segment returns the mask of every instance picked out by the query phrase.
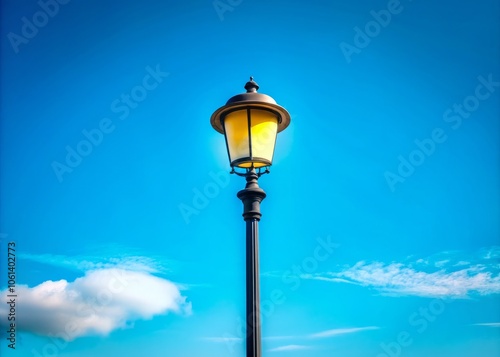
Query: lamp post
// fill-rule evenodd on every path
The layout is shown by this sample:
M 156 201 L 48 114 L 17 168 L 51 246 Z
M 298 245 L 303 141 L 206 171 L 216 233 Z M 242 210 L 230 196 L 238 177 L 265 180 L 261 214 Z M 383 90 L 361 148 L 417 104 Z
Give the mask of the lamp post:
M 243 202 L 243 217 L 246 224 L 246 357 L 261 357 L 261 327 L 259 301 L 260 297 L 259 288 L 259 264 L 258 223 L 261 217 L 260 204 L 267 194 L 258 186 L 258 178 L 262 175 L 269 172 L 269 168 L 272 164 L 277 133 L 285 129 L 290 124 L 290 114 L 271 97 L 261 93 L 256 93 L 259 87 L 250 76 L 250 81 L 245 84 L 246 93 L 239 94 L 229 99 L 226 104 L 213 113 L 210 121 L 214 129 L 220 133 L 224 134 L 231 168 L 233 173 L 246 178 L 246 188 L 237 193 L 237 197 Z

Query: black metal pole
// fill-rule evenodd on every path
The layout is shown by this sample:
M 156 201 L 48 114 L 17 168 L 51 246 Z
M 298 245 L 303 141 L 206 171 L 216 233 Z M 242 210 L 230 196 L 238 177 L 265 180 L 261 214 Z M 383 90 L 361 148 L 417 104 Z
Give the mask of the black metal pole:
M 237 197 L 243 202 L 244 208 L 243 216 L 246 223 L 246 357 L 261 357 L 261 328 L 260 313 L 259 262 L 258 223 L 261 217 L 260 208 L 260 204 L 266 196 L 265 192 L 258 186 L 258 176 L 254 169 L 250 169 L 245 175 L 247 183 L 244 190 L 238 192 Z

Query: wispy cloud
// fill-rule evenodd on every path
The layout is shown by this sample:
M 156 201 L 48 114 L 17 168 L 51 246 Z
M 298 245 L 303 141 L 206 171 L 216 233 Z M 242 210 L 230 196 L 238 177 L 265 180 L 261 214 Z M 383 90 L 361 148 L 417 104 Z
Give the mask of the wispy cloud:
M 290 351 L 305 350 L 309 350 L 314 349 L 310 346 L 300 345 L 287 345 L 278 347 L 268 350 L 270 352 L 275 352 Z
M 443 267 L 448 263 L 451 261 L 449 259 L 445 259 L 445 260 L 438 261 L 434 263 L 434 266 L 439 268 Z
M 270 340 L 268 341 L 279 340 L 295 339 L 298 337 L 296 336 L 269 336 L 267 337 L 263 337 L 264 340 Z
M 153 273 L 164 273 L 170 270 L 167 264 L 171 263 L 171 261 L 162 260 L 144 256 L 136 255 L 121 255 L 120 257 L 91 255 L 70 256 L 47 254 L 32 254 L 25 253 L 19 254 L 19 258 L 53 266 L 62 267 L 68 269 L 82 271 L 87 271 L 99 269 L 107 269 L 112 268 L 123 269 Z
M 365 327 L 343 328 L 332 329 L 300 336 L 295 335 L 295 336 L 290 335 L 284 336 L 272 336 L 262 338 L 268 340 L 288 340 L 286 339 L 301 340 L 314 339 L 327 338 L 341 335 L 348 334 L 356 333 L 371 330 L 377 330 L 381 328 L 377 326 L 367 326 Z
M 317 333 L 315 333 L 308 336 L 311 338 L 326 338 L 335 336 L 339 335 L 355 333 L 370 330 L 376 330 L 380 328 L 376 326 L 367 326 L 369 327 L 347 328 L 341 328 L 328 330 Z
M 337 271 L 313 274 L 304 274 L 300 276 L 304 279 L 312 279 L 326 281 L 334 283 L 349 283 L 373 288 L 384 294 L 395 296 L 410 296 L 464 298 L 475 295 L 486 295 L 500 293 L 500 265 L 498 261 L 500 257 L 500 250 L 496 247 L 488 249 L 483 249 L 474 257 L 464 260 L 462 255 L 457 252 L 444 252 L 430 258 L 411 261 L 386 263 L 380 262 L 367 262 L 361 261 L 350 267 L 346 267 Z
M 238 337 L 231 337 L 227 336 L 229 337 L 204 337 L 203 340 L 216 343 L 220 343 L 237 342 L 242 342 L 243 340 L 242 338 Z
M 500 327 L 500 322 L 496 322 L 492 323 L 478 323 L 472 325 L 474 326 L 479 326 L 496 327 Z
M 304 342 L 316 339 L 328 338 L 336 336 L 361 332 L 371 330 L 376 330 L 380 328 L 376 326 L 365 326 L 367 327 L 343 328 L 332 329 L 328 330 L 299 336 L 295 335 L 271 336 L 263 337 L 263 340 L 271 341 L 286 340 L 293 340 L 294 342 L 302 340 Z M 289 344 L 287 345 L 276 347 L 268 350 L 268 352 L 282 352 L 286 351 L 309 350 L 314 349 L 314 346 L 308 345 Z M 241 342 L 242 339 L 227 337 L 210 337 L 204 339 L 209 341 L 222 343 L 225 342 Z
M 482 249 L 483 257 L 484 259 L 488 260 L 492 259 L 496 259 L 500 258 L 500 247 L 496 246 L 495 247 L 487 248 Z
M 182 296 L 178 287 L 173 283 L 145 272 L 137 272 L 112 268 L 93 270 L 71 282 L 64 280 L 54 281 L 48 280 L 34 287 L 19 285 L 16 289 L 17 295 L 22 297 L 22 309 L 17 309 L 16 324 L 18 329 L 41 335 L 59 337 L 68 341 L 87 335 L 108 335 L 111 331 L 132 326 L 135 320 L 150 319 L 157 315 L 173 312 L 184 314 L 191 314 L 191 303 L 186 302 L 186 297 Z M 8 312 L 8 304 L 0 304 L 0 313 L 6 316 Z M 0 293 L 3 301 L 10 301 L 5 290 Z

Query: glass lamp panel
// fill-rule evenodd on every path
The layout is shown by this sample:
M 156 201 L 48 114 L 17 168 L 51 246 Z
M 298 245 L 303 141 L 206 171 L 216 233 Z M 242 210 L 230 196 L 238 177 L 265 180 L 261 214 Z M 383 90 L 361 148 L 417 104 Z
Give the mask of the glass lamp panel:
M 248 126 L 247 109 L 237 110 L 226 115 L 224 119 L 224 129 L 227 142 L 229 157 L 231 163 L 236 160 L 250 157 L 248 130 Z
M 278 126 L 278 118 L 274 113 L 265 110 L 251 109 L 251 136 L 252 154 L 253 158 L 261 158 L 266 160 L 270 163 L 272 162 L 274 151 Z M 269 164 L 254 162 L 254 166 L 257 167 L 267 166 Z

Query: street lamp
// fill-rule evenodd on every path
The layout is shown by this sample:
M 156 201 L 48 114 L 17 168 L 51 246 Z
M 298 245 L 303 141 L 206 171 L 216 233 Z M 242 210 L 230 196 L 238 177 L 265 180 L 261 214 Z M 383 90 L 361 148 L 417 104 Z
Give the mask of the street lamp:
M 212 114 L 210 122 L 214 129 L 220 133 L 224 134 L 232 173 L 245 177 L 247 182 L 245 188 L 237 193 L 237 197 L 244 203 L 243 217 L 246 223 L 246 346 L 246 357 L 261 357 L 261 334 L 259 300 L 259 265 L 258 242 L 258 223 L 261 217 L 260 204 L 267 194 L 258 186 L 258 178 L 269 171 L 268 167 L 272 165 L 277 133 L 285 129 L 290 124 L 290 114 L 271 97 L 257 92 L 259 87 L 250 76 L 250 81 L 246 83 L 245 88 L 247 92 L 234 96 L 227 101 L 226 105 L 218 109 Z

